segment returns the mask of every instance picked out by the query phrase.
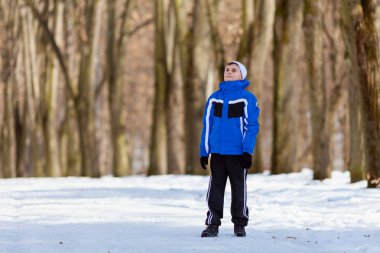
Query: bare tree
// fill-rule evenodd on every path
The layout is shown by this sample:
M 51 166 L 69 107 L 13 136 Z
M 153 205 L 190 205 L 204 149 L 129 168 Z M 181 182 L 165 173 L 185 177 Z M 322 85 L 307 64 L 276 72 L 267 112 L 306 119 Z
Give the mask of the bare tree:
M 21 172 L 24 170 L 24 166 L 23 162 L 29 158 L 29 167 L 27 173 L 28 175 L 39 176 L 43 176 L 46 174 L 47 170 L 46 162 L 44 158 L 44 150 L 42 122 L 43 113 L 40 109 L 42 106 L 42 97 L 40 73 L 40 65 L 37 58 L 36 31 L 33 26 L 32 18 L 32 14 L 29 8 L 21 8 L 21 20 L 22 28 L 24 68 L 25 76 L 25 109 L 19 118 L 19 124 L 22 125 L 22 131 L 18 137 L 17 145 L 18 153 L 18 171 Z M 48 6 L 46 6 L 45 11 L 48 12 Z
M 222 42 L 221 35 L 218 30 L 218 25 L 217 27 L 221 3 L 221 0 L 207 0 L 206 3 L 207 12 L 206 13 L 211 36 L 211 44 L 213 52 L 214 65 L 216 68 L 217 78 L 215 79 L 219 80 L 219 78 L 223 76 L 224 71 L 224 67 L 226 63 L 225 55 L 225 51 Z
M 346 61 L 345 61 L 347 69 L 349 83 L 348 87 L 349 95 L 349 149 L 349 154 L 348 169 L 350 172 L 351 182 L 356 182 L 365 179 L 365 170 L 363 160 L 362 136 L 363 136 L 361 123 L 360 120 L 361 107 L 362 103 L 360 93 L 359 71 L 357 63 L 357 58 L 355 40 L 355 32 L 354 30 L 351 9 L 347 1 L 343 1 L 340 7 L 341 27 L 346 49 Z
M 314 179 L 322 180 L 326 178 L 330 177 L 329 162 L 329 143 L 327 129 L 326 107 L 327 101 L 326 89 L 323 74 L 322 47 L 323 43 L 322 39 L 321 14 L 321 1 L 315 1 L 305 0 L 304 13 L 304 22 L 303 26 L 305 39 L 307 68 L 308 74 L 309 96 L 311 117 L 312 137 L 312 147 L 313 161 Z
M 242 30 L 242 35 L 240 39 L 240 42 L 237 57 L 238 60 L 245 63 L 249 63 L 249 57 L 251 56 L 253 43 L 250 42 L 253 40 L 254 24 L 255 16 L 254 18 L 255 10 L 255 0 L 242 0 L 242 22 L 241 26 Z
M 253 7 L 255 8 L 253 34 L 251 42 L 252 51 L 247 63 L 248 67 L 248 79 L 252 81 L 254 84 L 249 86 L 250 91 L 254 93 L 257 97 L 259 102 L 263 100 L 263 83 L 265 71 L 264 67 L 270 54 L 271 44 L 273 37 L 273 30 L 275 11 L 276 4 L 275 0 L 258 0 Z M 254 171 L 260 171 L 263 169 L 261 155 L 262 138 L 259 137 L 256 144 L 254 158 Z M 261 117 L 261 122 L 263 117 Z
M 128 22 L 128 18 L 134 5 L 134 1 L 128 0 L 124 0 L 124 9 L 121 18 L 121 22 L 118 34 L 116 29 L 117 25 L 116 20 L 116 0 L 112 0 L 108 2 L 108 19 L 107 42 L 107 62 L 108 74 L 109 98 L 111 121 L 111 129 L 113 153 L 113 174 L 116 176 L 124 176 L 132 173 L 130 166 L 129 155 L 129 147 L 126 136 L 126 113 L 123 109 L 123 85 L 121 77 L 121 69 L 125 64 L 125 50 L 127 38 Z
M 299 104 L 297 102 L 300 93 L 298 88 L 301 84 L 299 77 L 296 76 L 297 70 L 297 57 L 300 46 L 300 36 L 302 32 L 302 12 L 303 2 L 296 0 L 283 0 L 277 1 L 275 25 L 274 30 L 274 48 L 273 52 L 274 66 L 274 79 L 273 120 L 273 143 L 271 172 L 274 174 L 292 172 L 296 170 L 297 138 L 296 140 L 298 115 L 297 113 Z
M 46 166 L 47 176 L 61 176 L 62 171 L 59 156 L 59 145 L 57 116 L 59 75 L 59 64 L 58 60 L 54 55 L 50 48 L 50 44 L 46 41 L 43 49 L 47 56 L 46 69 L 47 76 L 46 80 L 46 84 L 44 92 L 44 112 L 43 129 L 47 162 Z M 64 4 L 61 2 L 55 2 L 53 6 L 53 19 L 54 17 L 53 24 L 54 28 L 53 32 L 56 39 L 57 44 L 61 46 L 63 42 L 63 34 L 62 30 L 63 24 L 63 16 Z
M 164 24 L 164 5 L 163 0 L 157 0 L 155 3 L 155 57 L 154 56 L 155 64 L 155 93 L 154 97 L 153 120 L 150 149 L 150 162 L 148 171 L 148 175 L 165 174 L 167 171 L 167 127 L 166 123 L 167 117 L 166 106 L 168 75 L 166 57 L 165 35 Z
M 199 161 L 199 142 L 201 133 L 203 108 L 206 90 L 206 85 L 214 68 L 210 63 L 211 56 L 210 53 L 211 46 L 210 29 L 210 20 L 207 19 L 207 6 L 205 1 L 194 1 L 193 6 L 193 16 L 191 25 L 187 25 L 186 14 L 183 1 L 175 0 L 174 5 L 177 27 L 178 41 L 178 45 L 180 60 L 181 72 L 184 82 L 183 95 L 184 93 L 185 133 L 186 167 L 186 173 L 195 174 L 204 174 L 205 172 L 200 168 Z
M 326 120 L 328 137 L 330 144 L 330 150 L 329 167 L 333 168 L 335 161 L 339 160 L 343 161 L 343 151 L 338 148 L 344 145 L 344 141 L 336 141 L 336 135 L 339 131 L 343 136 L 344 132 L 343 127 L 339 127 L 339 112 L 343 105 L 345 95 L 343 85 L 345 82 L 345 74 L 343 70 L 343 46 L 342 39 L 339 27 L 339 2 L 332 1 L 324 5 L 322 25 L 324 45 L 323 56 L 323 60 L 324 82 L 326 86 L 327 94 L 327 102 L 326 106 L 327 110 Z
M 199 144 L 202 127 L 202 119 L 204 103 L 206 99 L 206 87 L 209 77 L 213 70 L 213 66 L 211 64 L 211 53 L 210 55 L 211 46 L 210 29 L 207 18 L 207 10 L 205 1 L 195 0 L 193 7 L 193 17 L 191 26 L 189 30 L 189 43 L 188 45 L 189 59 L 187 75 L 187 81 L 185 81 L 185 87 L 184 91 L 185 95 L 185 106 L 186 160 L 186 172 L 194 174 L 205 174 L 205 171 L 201 169 L 199 162 Z
M 76 92 L 66 63 L 62 51 L 59 47 L 53 33 L 51 31 L 46 20 L 30 0 L 25 0 L 27 4 L 31 9 L 35 18 L 36 18 L 47 36 L 61 67 L 70 99 L 74 101 L 75 114 L 78 124 L 79 130 L 81 157 L 81 174 L 84 176 L 91 176 L 96 177 L 100 176 L 98 156 L 98 147 L 95 133 L 95 87 L 92 80 L 94 61 L 94 48 L 99 41 L 97 38 L 99 37 L 100 8 L 98 8 L 98 0 L 87 1 L 84 7 L 76 6 L 78 12 L 84 8 L 84 21 L 77 24 L 78 36 L 81 41 L 81 48 L 80 48 L 78 81 L 77 85 L 78 91 Z M 101 3 L 99 7 L 103 7 Z
M 15 76 L 15 69 L 17 56 L 19 52 L 19 43 L 16 42 L 19 40 L 19 12 L 17 11 L 18 5 L 16 1 L 0 1 L 0 27 L 3 31 L 3 35 L 0 39 L 0 46 L 1 50 L 0 61 L 0 79 L 1 98 L 2 116 L 0 130 L 0 176 L 7 178 L 16 176 L 16 147 L 15 118 L 14 111 L 16 106 L 14 98 Z
M 353 1 L 343 1 L 342 13 L 344 18 L 344 27 L 348 35 L 345 41 L 347 50 L 350 52 L 350 58 L 352 66 L 351 70 L 354 72 L 352 77 L 359 81 L 359 87 L 352 81 L 354 91 L 361 94 L 361 107 L 359 103 L 362 121 L 364 140 L 365 159 L 367 179 L 369 188 L 380 187 L 380 116 L 379 93 L 379 86 L 378 81 L 380 73 L 379 60 L 378 35 L 375 26 L 375 20 L 376 6 L 374 1 Z M 355 158 L 353 166 L 360 166 L 358 157 Z M 355 110 L 349 115 L 355 117 Z
M 75 41 L 76 35 L 74 25 L 76 19 L 73 18 L 74 6 L 73 2 L 67 1 L 64 6 L 64 17 L 73 17 L 71 18 L 63 18 L 63 44 L 62 48 L 55 46 L 55 40 L 49 35 L 49 40 L 56 57 L 58 60 L 60 68 L 64 81 L 62 85 L 64 90 L 63 95 L 64 99 L 63 104 L 64 109 L 63 114 L 63 118 L 59 128 L 60 150 L 60 158 L 62 166 L 62 175 L 69 176 L 79 176 L 81 173 L 81 159 L 80 142 L 76 112 L 75 106 L 76 100 L 76 92 L 74 88 L 73 80 L 78 68 L 78 52 Z M 45 28 L 45 33 L 49 34 Z
M 168 10 L 168 14 L 165 20 L 166 25 L 165 25 L 167 33 L 166 43 L 167 47 L 167 58 L 166 58 L 168 69 L 168 85 L 167 111 L 168 115 L 167 119 L 168 133 L 167 137 L 168 151 L 168 173 L 173 174 L 183 174 L 185 171 L 184 128 L 183 101 L 183 90 L 184 84 L 183 80 L 184 78 L 181 74 L 180 48 L 178 36 L 180 29 L 176 29 L 180 26 L 185 26 L 185 23 L 177 23 L 175 12 L 176 5 L 175 1 L 170 1 L 170 4 L 167 6 Z M 186 8 L 182 1 L 182 4 L 181 8 Z

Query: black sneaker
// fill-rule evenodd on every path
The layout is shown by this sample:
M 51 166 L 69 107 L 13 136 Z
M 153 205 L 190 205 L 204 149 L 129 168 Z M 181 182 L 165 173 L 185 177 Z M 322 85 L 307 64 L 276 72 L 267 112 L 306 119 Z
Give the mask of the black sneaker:
M 216 225 L 208 225 L 205 230 L 202 231 L 201 237 L 216 237 L 218 234 L 218 226 Z
M 238 225 L 234 225 L 234 232 L 235 236 L 240 237 L 245 237 L 246 235 L 246 234 L 244 226 Z

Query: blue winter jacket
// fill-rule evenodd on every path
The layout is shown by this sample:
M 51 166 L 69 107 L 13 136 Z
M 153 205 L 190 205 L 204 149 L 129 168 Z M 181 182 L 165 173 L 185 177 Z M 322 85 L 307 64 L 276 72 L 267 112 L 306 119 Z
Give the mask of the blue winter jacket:
M 236 81 L 227 81 L 219 84 L 219 90 L 212 94 L 207 101 L 204 112 L 203 119 L 203 128 L 201 137 L 200 152 L 200 156 L 207 156 L 211 153 L 216 153 L 224 155 L 240 155 L 246 152 L 253 155 L 256 138 L 259 131 L 259 126 L 258 119 L 260 111 L 256 97 L 251 93 L 244 89 L 250 84 L 248 80 L 238 80 Z

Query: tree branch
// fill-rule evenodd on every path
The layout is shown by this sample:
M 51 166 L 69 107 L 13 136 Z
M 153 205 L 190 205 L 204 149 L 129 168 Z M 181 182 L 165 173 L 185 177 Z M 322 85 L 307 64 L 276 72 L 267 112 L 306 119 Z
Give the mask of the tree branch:
M 132 1 L 130 0 L 126 0 L 124 5 L 124 9 L 122 14 L 121 17 L 121 21 L 120 32 L 117 43 L 117 51 L 119 54 L 121 50 L 124 43 L 123 44 L 125 37 L 125 31 L 127 23 L 127 18 L 129 15 L 132 8 L 131 9 Z M 129 35 L 128 33 L 127 35 Z
M 146 20 L 139 24 L 132 30 L 128 32 L 128 36 L 132 36 L 133 35 L 141 29 L 150 24 L 153 22 L 153 18 L 150 18 Z
M 74 101 L 76 101 L 76 97 L 68 71 L 67 67 L 65 64 L 63 56 L 59 47 L 58 46 L 53 34 L 50 30 L 48 26 L 47 22 L 42 16 L 34 5 L 31 0 L 25 0 L 26 4 L 31 8 L 33 15 L 36 18 L 46 34 L 57 57 L 63 73 L 67 86 L 69 93 L 69 94 Z
M 206 12 L 208 23 L 210 28 L 211 36 L 212 46 L 214 53 L 215 59 L 215 63 L 219 73 L 222 74 L 221 70 L 222 71 L 224 71 L 225 58 L 225 54 L 223 46 L 221 43 L 221 38 L 214 21 L 213 10 L 211 9 L 216 9 L 215 6 L 211 7 L 209 1 L 206 1 Z M 214 4 L 218 4 L 218 1 L 215 1 Z

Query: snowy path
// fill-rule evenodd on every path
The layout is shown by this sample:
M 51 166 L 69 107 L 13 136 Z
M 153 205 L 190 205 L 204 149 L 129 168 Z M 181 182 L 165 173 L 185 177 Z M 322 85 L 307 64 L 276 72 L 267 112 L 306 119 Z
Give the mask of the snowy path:
M 248 205 L 250 209 L 250 219 L 246 238 L 237 238 L 233 237 L 229 211 L 230 193 L 228 184 L 225 200 L 225 215 L 218 238 L 200 238 L 200 233 L 204 226 L 205 213 L 207 209 L 205 200 L 208 184 L 208 177 L 196 176 L 170 176 L 116 178 L 108 177 L 100 179 L 77 178 L 39 179 L 14 179 L 0 180 L 0 252 L 13 253 L 58 253 L 62 252 L 79 253 L 164 252 L 261 252 L 302 253 L 306 252 L 341 253 L 357 252 L 380 253 L 380 189 L 365 189 L 366 183 L 346 184 L 348 174 L 334 173 L 334 178 L 321 183 L 312 181 L 310 171 L 306 170 L 301 173 L 274 176 L 262 175 L 248 175 Z

